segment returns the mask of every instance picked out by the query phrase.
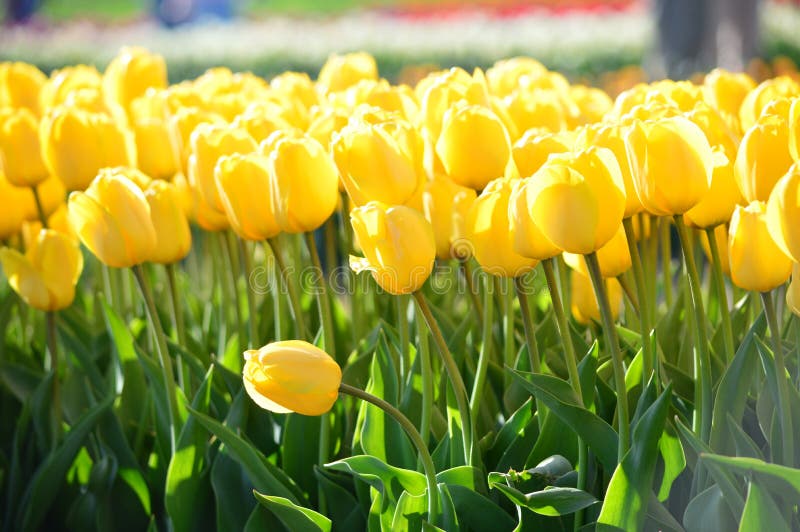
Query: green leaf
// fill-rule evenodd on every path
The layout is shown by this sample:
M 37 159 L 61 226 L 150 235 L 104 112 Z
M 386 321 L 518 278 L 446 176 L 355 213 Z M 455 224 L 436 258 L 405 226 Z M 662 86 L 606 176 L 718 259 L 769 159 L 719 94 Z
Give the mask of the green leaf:
M 759 486 L 758 482 L 750 482 L 746 502 L 739 525 L 739 532 L 760 532 L 767 529 L 771 532 L 789 532 L 790 528 L 781 516 L 783 513 L 775 502 L 766 490 Z
M 30 482 L 30 487 L 22 504 L 25 509 L 24 515 L 21 525 L 21 530 L 30 531 L 39 529 L 42 520 L 46 515 L 47 510 L 55 500 L 63 484 L 65 475 L 88 435 L 113 403 L 115 396 L 110 394 L 105 400 L 85 413 L 83 417 L 72 427 L 62 443 L 53 453 L 49 455 L 37 470 Z
M 667 423 L 658 444 L 660 453 L 664 464 L 662 477 L 658 492 L 657 499 L 662 502 L 668 499 L 673 484 L 675 480 L 684 470 L 686 466 L 686 461 L 683 448 L 673 426 Z
M 310 509 L 299 506 L 287 499 L 280 497 L 264 495 L 254 490 L 253 493 L 259 503 L 264 506 L 276 515 L 288 530 L 299 532 L 330 532 L 331 528 L 331 520 L 324 516 Z
M 427 519 L 427 493 L 420 495 L 412 495 L 408 492 L 404 491 L 401 495 L 396 505 L 389 530 L 400 530 L 409 531 L 421 529 L 423 520 Z
M 440 513 L 440 522 L 438 523 L 443 530 L 450 532 L 457 532 L 460 530 L 460 526 L 454 503 L 447 485 L 439 483 L 438 487 L 441 504 L 442 507 Z
M 329 469 L 351 473 L 380 491 L 384 491 L 389 495 L 389 499 L 396 502 L 404 489 L 413 495 L 422 495 L 426 489 L 425 476 L 418 472 L 399 468 L 389 465 L 375 457 L 366 455 L 359 455 L 343 459 L 324 466 Z
M 326 513 L 331 517 L 333 532 L 348 532 L 352 530 L 364 530 L 366 525 L 364 512 L 360 504 L 351 492 L 341 486 L 329 477 L 330 473 L 315 466 L 315 473 L 326 500 L 328 507 Z M 348 476 L 348 481 L 352 486 L 352 482 Z
M 286 474 L 294 480 L 303 491 L 309 494 L 312 503 L 316 502 L 316 481 L 313 470 L 318 461 L 319 450 L 317 443 L 319 439 L 321 419 L 329 419 L 316 416 L 306 416 L 294 413 L 286 414 L 284 424 L 280 452 L 282 468 Z
M 515 377 L 519 379 L 529 392 L 539 399 L 585 441 L 597 456 L 603 466 L 610 470 L 616 469 L 618 439 L 617 434 L 611 426 L 595 414 L 580 406 L 573 390 L 567 382 L 552 376 L 541 374 L 528 374 L 509 369 Z
M 594 496 L 582 490 L 565 487 L 549 487 L 543 490 L 526 494 L 501 482 L 492 483 L 492 487 L 500 491 L 513 502 L 519 506 L 526 508 L 538 514 L 548 516 L 558 516 L 567 515 L 592 505 L 598 502 Z
M 687 532 L 706 532 L 714 530 L 726 531 L 736 529 L 736 521 L 730 510 L 729 506 L 724 500 L 723 494 L 718 485 L 714 485 L 700 493 L 690 501 L 685 510 L 683 518 L 683 523 Z
M 776 464 L 771 464 L 755 458 L 743 457 L 730 457 L 712 454 L 700 454 L 700 460 L 711 464 L 715 464 L 742 475 L 753 479 L 777 493 L 785 493 L 787 489 L 793 490 L 800 498 L 800 470 Z
M 222 446 L 216 455 L 211 470 L 210 478 L 215 500 L 216 530 L 242 530 L 253 511 L 259 505 L 252 495 L 253 483 L 243 466 L 232 457 L 227 446 Z
M 514 519 L 498 505 L 482 495 L 464 486 L 450 483 L 448 486 L 458 520 L 461 525 L 470 530 L 481 531 L 479 530 L 509 531 L 513 529 L 515 525 Z
M 646 512 L 651 493 L 655 466 L 659 454 L 658 447 L 666 418 L 671 396 L 671 385 L 667 387 L 657 400 L 647 409 L 633 429 L 632 445 L 615 471 L 608 487 L 598 522 L 630 530 L 640 529 L 645 519 Z M 653 381 L 648 388 L 654 388 Z M 643 400 L 648 394 L 642 394 Z

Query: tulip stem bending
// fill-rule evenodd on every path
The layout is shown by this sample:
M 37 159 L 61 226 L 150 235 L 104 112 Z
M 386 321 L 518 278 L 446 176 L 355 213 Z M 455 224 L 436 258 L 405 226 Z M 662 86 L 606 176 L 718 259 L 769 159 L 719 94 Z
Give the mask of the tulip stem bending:
M 709 244 L 709 248 L 712 260 L 712 275 L 719 306 L 725 351 L 726 359 L 730 364 L 735 354 L 735 350 L 733 334 L 725 284 L 722 270 L 720 254 L 715 235 L 715 228 L 707 228 L 706 233 Z
M 625 379 L 625 372 L 622 355 L 619 346 L 615 325 L 604 278 L 602 276 L 596 252 L 592 252 L 585 257 L 600 312 L 607 343 L 610 353 L 617 397 L 619 434 L 618 461 L 621 462 L 629 447 L 629 430 L 628 403 Z
M 762 292 L 761 297 L 770 330 L 774 360 L 775 371 L 777 380 L 778 394 L 777 408 L 781 426 L 783 465 L 794 468 L 794 436 L 788 386 L 781 337 L 781 333 L 772 297 L 770 292 Z
M 642 385 L 644 390 L 654 368 L 658 376 L 658 364 L 656 353 L 652 352 L 650 337 L 650 318 L 648 297 L 642 263 L 636 239 L 632 218 L 628 217 L 623 220 L 623 225 L 631 258 L 635 285 L 638 296 L 640 329 L 642 345 L 643 365 Z M 657 387 L 660 382 L 656 379 Z
M 396 420 L 403 428 L 418 451 L 423 467 L 428 489 L 428 521 L 436 524 L 440 505 L 435 466 L 426 444 L 412 422 L 399 410 L 384 400 L 355 387 L 342 383 L 338 386 L 340 393 L 350 395 L 368 402 L 379 408 Z
M 276 239 L 272 238 L 267 240 L 269 246 L 275 259 L 276 264 L 287 290 L 296 326 L 296 331 L 299 338 L 304 339 L 308 339 L 299 296 L 294 285 L 289 277 L 289 272 L 280 253 L 280 247 Z M 280 288 L 276 286 L 276 291 Z
M 142 265 L 139 264 L 133 267 L 134 275 L 145 303 L 152 333 L 155 337 L 157 350 L 164 380 L 165 390 L 168 407 L 168 416 L 170 427 L 170 441 L 173 454 L 175 450 L 178 413 L 175 392 L 176 386 L 166 339 L 152 294 Z
M 422 292 L 416 290 L 413 295 L 424 318 L 431 332 L 443 362 L 455 395 L 461 420 L 462 435 L 464 442 L 466 465 L 473 465 L 472 430 L 472 425 L 469 404 L 469 397 L 463 380 L 456 363 L 451 354 L 444 338 Z
M 675 215 L 674 220 L 677 228 L 689 280 L 690 293 L 695 316 L 695 351 L 696 355 L 695 364 L 695 394 L 696 406 L 693 430 L 700 436 L 702 441 L 707 443 L 710 439 L 712 407 L 712 383 L 705 314 L 700 279 L 694 258 L 694 251 L 681 215 Z

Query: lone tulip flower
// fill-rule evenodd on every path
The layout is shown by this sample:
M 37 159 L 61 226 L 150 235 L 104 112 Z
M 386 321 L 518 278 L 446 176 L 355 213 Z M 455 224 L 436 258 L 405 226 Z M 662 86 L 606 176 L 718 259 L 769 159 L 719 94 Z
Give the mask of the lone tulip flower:
M 737 206 L 732 217 L 729 228 L 728 251 L 732 281 L 738 286 L 743 289 L 761 292 L 767 292 L 785 283 L 791 273 L 792 265 L 791 259 L 780 249 L 771 236 L 767 226 L 766 205 L 762 202 L 752 202 L 747 207 Z
M 243 370 L 243 381 L 246 392 L 259 407 L 277 413 L 287 413 L 294 412 L 309 416 L 319 416 L 329 411 L 337 399 L 342 376 L 341 369 L 334 359 L 324 351 L 307 342 L 298 340 L 290 340 L 271 343 L 257 350 L 249 350 L 244 353 L 245 363 Z
M 12 288 L 28 305 L 39 310 L 54 311 L 65 308 L 72 304 L 75 296 L 75 287 L 83 268 L 83 258 L 77 242 L 70 237 L 54 230 L 42 229 L 24 255 L 14 249 L 6 248 L 0 249 L 0 262 Z
M 432 226 L 419 211 L 406 206 L 397 206 L 389 207 L 378 202 L 371 202 L 366 205 L 355 209 L 350 214 L 351 222 L 358 245 L 366 256 L 362 258 L 350 257 L 350 266 L 357 273 L 361 271 L 370 271 L 377 283 L 386 291 L 395 295 L 410 294 L 422 287 L 432 271 L 436 253 L 436 243 Z

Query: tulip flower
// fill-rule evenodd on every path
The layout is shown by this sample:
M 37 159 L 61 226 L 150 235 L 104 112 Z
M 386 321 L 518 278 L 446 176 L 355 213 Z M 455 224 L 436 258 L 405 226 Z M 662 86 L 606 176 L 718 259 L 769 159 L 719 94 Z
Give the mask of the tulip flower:
M 515 233 L 509 230 L 509 201 L 514 185 L 510 180 L 500 178 L 489 183 L 470 208 L 466 225 L 466 233 L 469 241 L 472 245 L 475 258 L 484 270 L 493 275 L 508 277 L 516 277 L 526 273 L 535 267 L 538 261 L 521 255 L 514 251 Z
M 180 141 L 177 130 L 168 121 L 152 118 L 134 118 L 132 128 L 136 141 L 138 166 L 146 174 L 156 179 L 169 180 L 181 169 L 180 150 Z
M 601 322 L 600 311 L 590 278 L 574 270 L 571 270 L 571 309 L 573 316 L 577 322 L 586 325 L 592 322 Z M 609 278 L 605 282 L 613 319 L 616 320 L 619 316 L 622 307 L 623 297 L 622 288 L 617 280 Z
M 160 180 L 153 180 L 142 190 L 150 208 L 150 215 L 156 235 L 156 245 L 148 260 L 152 262 L 163 264 L 170 264 L 183 259 L 188 253 L 191 247 L 191 234 L 188 222 L 181 201 L 177 187 L 170 183 Z
M 7 248 L 0 249 L 0 263 L 13 290 L 31 307 L 45 311 L 55 311 L 71 306 L 75 296 L 75 287 L 83 267 L 83 258 L 77 242 L 68 236 L 53 230 L 42 229 L 24 255 L 13 249 Z
M 287 101 L 291 101 L 302 106 L 307 111 L 320 104 L 320 97 L 315 89 L 314 84 L 306 73 L 294 72 L 284 72 L 271 79 L 269 85 L 274 91 L 284 97 Z
M 492 180 L 507 175 L 509 165 L 513 166 L 510 138 L 505 126 L 498 116 L 490 110 L 481 106 L 467 105 L 460 101 L 445 113 L 441 132 L 435 145 L 436 152 L 448 177 L 461 186 L 481 190 Z
M 288 340 L 271 343 L 257 350 L 249 350 L 244 353 L 245 363 L 243 370 L 243 379 L 245 390 L 250 397 L 259 407 L 275 413 L 287 413 L 294 412 L 309 416 L 319 416 L 329 411 L 337 399 L 342 376 L 341 369 L 334 359 L 324 351 L 307 342 L 298 340 Z
M 38 115 L 40 111 L 39 93 L 47 78 L 39 69 L 32 65 L 20 62 L 0 62 L 0 107 L 25 108 Z
M 504 99 L 503 104 L 518 131 L 524 132 L 532 128 L 542 128 L 555 133 L 566 128 L 568 115 L 563 96 L 558 91 L 541 89 L 531 90 L 516 90 Z
M 684 214 L 684 221 L 689 227 L 708 228 L 728 222 L 737 204 L 741 203 L 743 199 L 734 176 L 733 163 L 719 150 L 714 150 L 714 165 L 711 184 L 708 194 L 698 203 Z
M 621 224 L 613 238 L 597 251 L 597 256 L 602 276 L 606 278 L 615 278 L 630 269 L 632 265 L 632 261 L 624 228 Z M 563 255 L 565 263 L 571 268 L 589 279 L 589 273 L 584 256 L 565 252 Z
M 486 78 L 489 87 L 492 93 L 502 97 L 508 95 L 521 86 L 523 82 L 544 77 L 548 72 L 547 68 L 541 63 L 534 59 L 526 57 L 515 57 L 498 61 L 486 71 Z
M 281 231 L 271 206 L 270 162 L 267 156 L 256 153 L 246 154 L 235 154 L 221 157 L 215 168 L 215 178 L 220 201 L 232 229 L 243 239 L 259 241 L 274 237 Z
M 703 131 L 712 147 L 721 149 L 726 156 L 732 161 L 735 159 L 740 139 L 738 134 L 731 127 L 722 115 L 716 110 L 704 103 L 699 103 L 689 112 L 684 115 L 699 127 Z
M 789 172 L 778 181 L 770 194 L 766 209 L 767 226 L 773 239 L 780 249 L 795 262 L 800 262 L 800 167 L 796 164 L 790 168 Z
M 27 109 L 23 108 L 14 109 L 13 108 L 0 109 L 0 167 L 8 180 L 14 185 L 20 187 L 34 187 L 43 181 L 49 175 L 42 161 L 38 131 L 38 121 L 35 115 Z
M 737 206 L 730 221 L 728 244 L 728 254 L 730 262 L 731 278 L 736 285 L 746 290 L 766 292 L 775 288 L 786 282 L 790 275 L 792 267 L 792 261 L 774 241 L 767 227 L 766 204 L 756 201 L 745 207 Z
M 704 77 L 703 86 L 703 95 L 704 101 L 720 112 L 738 117 L 739 110 L 743 101 L 747 95 L 756 85 L 753 79 L 747 73 L 733 73 L 718 68 L 713 70 Z
M 313 138 L 306 136 L 295 138 L 278 133 L 278 139 L 270 143 L 272 147 L 268 153 L 272 212 L 281 230 L 291 233 L 310 232 L 321 226 L 335 211 L 339 199 L 338 192 L 339 177 L 336 167 L 327 151 Z
M 188 163 L 188 177 L 192 186 L 198 189 L 204 201 L 213 209 L 219 212 L 223 212 L 223 205 L 219 195 L 215 179 L 215 168 L 219 159 L 224 156 L 238 153 L 247 154 L 256 151 L 257 146 L 253 138 L 243 129 L 220 123 L 203 123 L 198 126 L 191 135 L 190 143 L 191 147 L 191 153 Z
M 642 204 L 648 212 L 659 216 L 683 214 L 699 203 L 706 195 L 710 189 L 713 167 L 713 155 L 708 140 L 699 127 L 684 117 L 676 116 L 652 121 L 636 122 L 626 138 L 627 148 L 635 189 Z
M 776 116 L 766 116 L 758 121 L 745 135 L 740 145 L 735 162 L 734 174 L 742 195 L 747 202 L 758 201 L 767 201 L 772 190 L 778 180 L 787 172 L 793 161 L 788 147 L 789 137 L 788 124 L 783 118 Z
M 101 171 L 85 192 L 74 192 L 70 195 L 68 203 L 68 218 L 82 243 L 103 263 L 112 267 L 129 267 L 150 260 L 157 243 L 157 234 L 151 218 L 150 208 L 147 199 L 135 181 L 131 179 L 132 171 L 126 168 L 109 168 Z
M 421 105 L 420 111 L 423 127 L 430 140 L 434 142 L 439 138 L 445 114 L 455 103 L 463 100 L 469 104 L 482 106 L 486 108 L 490 107 L 490 98 L 485 78 L 478 68 L 472 76 L 461 68 L 455 67 L 447 71 L 437 73 L 418 84 L 416 89 Z
M 792 268 L 791 281 L 787 289 L 786 298 L 786 302 L 788 307 L 795 315 L 800 316 L 800 263 L 794 262 Z
M 361 80 L 376 80 L 378 76 L 377 64 L 372 56 L 364 52 L 359 52 L 340 55 L 334 54 L 328 57 L 318 76 L 317 83 L 321 91 L 325 94 L 346 89 Z
M 569 134 L 563 132 L 553 133 L 540 129 L 528 129 L 520 139 L 515 142 L 512 148 L 512 157 L 521 177 L 528 177 L 534 174 L 546 161 L 549 156 L 554 153 L 561 153 L 571 150 L 572 144 Z
M 746 131 L 750 129 L 754 126 L 761 116 L 763 110 L 769 103 L 777 98 L 782 97 L 791 98 L 796 96 L 800 96 L 800 83 L 787 76 L 780 76 L 763 82 L 749 92 L 743 100 L 739 110 L 739 117 L 742 130 Z
M 618 164 L 611 151 L 603 148 L 592 148 L 579 152 L 553 155 L 543 167 L 530 178 L 527 188 L 529 209 L 534 223 L 551 243 L 561 249 L 570 253 L 587 254 L 599 249 L 609 241 L 617 231 L 624 215 L 625 201 L 624 184 Z
M 377 283 L 385 290 L 393 295 L 410 294 L 420 289 L 431 274 L 436 254 L 436 242 L 432 226 L 419 211 L 405 206 L 389 206 L 376 202 L 371 202 L 366 205 L 353 209 L 350 214 L 351 222 L 358 245 L 366 257 L 350 257 L 350 266 L 355 272 L 370 271 Z
M 457 185 L 444 176 L 439 176 L 426 183 L 423 193 L 423 212 L 426 218 L 432 224 L 436 241 L 437 257 L 446 260 L 451 258 L 464 259 L 469 257 L 472 249 L 464 249 L 463 243 L 466 242 L 465 226 L 468 213 L 477 196 L 475 190 Z
M 103 93 L 110 109 L 118 105 L 127 112 L 132 101 L 143 94 L 150 87 L 161 89 L 167 87 L 167 70 L 163 56 L 151 53 L 141 47 L 126 47 L 108 64 L 103 76 Z
M 528 187 L 531 182 L 531 178 L 513 181 L 512 188 L 508 203 L 508 215 L 509 221 L 508 230 L 512 237 L 512 251 L 520 256 L 541 261 L 554 257 L 562 253 L 561 249 L 548 240 L 536 225 L 528 201 Z
M 83 190 L 90 184 L 101 168 L 121 166 L 136 167 L 136 150 L 133 136 L 118 124 L 108 115 L 88 112 L 77 108 L 62 106 L 49 111 L 42 120 L 39 131 L 43 161 L 50 174 L 57 176 L 68 190 Z
M 87 90 L 101 94 L 102 88 L 102 77 L 95 67 L 84 65 L 75 65 L 59 69 L 51 73 L 50 77 L 42 87 L 39 97 L 41 108 L 45 110 L 65 104 L 70 96 L 77 92 Z

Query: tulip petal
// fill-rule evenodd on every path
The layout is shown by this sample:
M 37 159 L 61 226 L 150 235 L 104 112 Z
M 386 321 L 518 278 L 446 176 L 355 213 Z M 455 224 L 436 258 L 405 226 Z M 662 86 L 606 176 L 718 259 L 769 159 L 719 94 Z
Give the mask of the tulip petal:
M 47 311 L 52 310 L 51 298 L 43 278 L 26 257 L 17 251 L 9 248 L 1 248 L 0 253 L 0 262 L 12 288 L 28 305 L 37 309 Z

